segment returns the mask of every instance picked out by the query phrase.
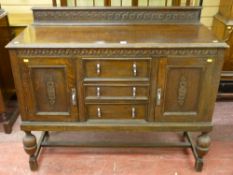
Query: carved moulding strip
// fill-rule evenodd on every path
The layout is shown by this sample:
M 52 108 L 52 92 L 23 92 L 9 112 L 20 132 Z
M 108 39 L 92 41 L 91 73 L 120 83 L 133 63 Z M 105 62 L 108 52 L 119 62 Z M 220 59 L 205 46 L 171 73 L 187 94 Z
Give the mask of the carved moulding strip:
M 126 24 L 133 23 L 157 23 L 161 24 L 166 23 L 177 23 L 188 24 L 199 23 L 200 19 L 200 8 L 184 8 L 180 9 L 176 8 L 120 8 L 114 8 L 88 8 L 87 9 L 83 8 L 34 8 L 33 11 L 34 19 L 34 23 L 38 24 L 39 23 L 63 23 L 67 24 L 72 23 L 72 24 L 77 23 L 77 24 L 84 23 L 106 24 L 107 23 L 128 23 Z
M 66 48 L 60 49 L 38 48 L 32 49 L 16 49 L 17 55 L 20 56 L 28 57 L 32 56 L 45 57 L 49 56 L 50 57 L 57 57 L 62 56 L 67 57 L 74 56 L 78 56 L 89 57 L 87 56 L 96 57 L 120 57 L 118 56 L 125 57 L 133 57 L 137 56 L 138 57 L 149 56 L 153 57 L 164 56 L 170 56 L 168 55 L 177 56 L 182 56 L 187 55 L 203 57 L 208 56 L 216 56 L 218 53 L 218 49 L 104 49 L 106 48 L 100 49 L 97 48 L 93 49 L 64 49 Z

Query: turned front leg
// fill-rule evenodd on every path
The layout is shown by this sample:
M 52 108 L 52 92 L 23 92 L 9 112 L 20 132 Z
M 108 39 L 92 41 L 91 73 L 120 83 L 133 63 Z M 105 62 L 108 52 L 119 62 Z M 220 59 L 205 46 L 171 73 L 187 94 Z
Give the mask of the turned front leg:
M 199 136 L 198 136 L 196 144 L 196 150 L 198 157 L 196 160 L 195 167 L 197 171 L 202 171 L 203 165 L 203 157 L 208 153 L 210 144 L 211 142 L 210 135 L 209 137 L 208 133 L 203 133 Z
M 30 156 L 29 158 L 29 162 L 31 170 L 37 170 L 38 166 L 36 158 L 35 153 L 37 149 L 37 144 L 36 137 L 30 132 L 32 131 L 26 131 L 25 134 L 26 134 L 24 138 L 23 139 L 23 143 L 25 152 Z

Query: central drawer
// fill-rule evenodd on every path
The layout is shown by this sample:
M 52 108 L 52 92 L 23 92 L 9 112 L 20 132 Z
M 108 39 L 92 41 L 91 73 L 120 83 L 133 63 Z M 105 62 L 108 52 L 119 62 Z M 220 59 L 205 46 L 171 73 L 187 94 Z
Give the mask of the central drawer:
M 86 100 L 97 99 L 113 99 L 111 100 L 124 99 L 128 100 L 130 99 L 135 100 L 139 99 L 143 100 L 147 100 L 149 95 L 149 87 L 145 85 L 144 86 L 140 85 L 113 85 L 109 84 L 111 85 L 86 85 L 85 88 L 85 94 Z
M 128 78 L 144 78 L 149 79 L 150 61 L 150 59 L 125 59 L 97 59 L 93 59 L 89 58 L 87 59 L 83 59 L 84 61 L 84 77 L 87 78 L 119 78 L 123 79 Z
M 93 104 L 95 105 L 87 105 L 86 107 L 87 115 L 89 119 L 145 119 L 146 117 L 147 109 L 146 105 L 139 105 L 115 104 L 103 104 L 99 105 Z

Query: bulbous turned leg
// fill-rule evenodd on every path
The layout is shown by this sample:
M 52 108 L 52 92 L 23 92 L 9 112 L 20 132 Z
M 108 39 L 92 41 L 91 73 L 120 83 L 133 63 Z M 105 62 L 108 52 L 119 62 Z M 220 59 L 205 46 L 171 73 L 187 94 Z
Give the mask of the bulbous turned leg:
M 32 169 L 33 171 L 38 169 L 38 166 L 37 161 L 35 155 L 34 155 L 37 149 L 37 146 L 36 137 L 29 131 L 24 132 L 26 133 L 25 137 L 23 139 L 23 143 L 25 152 L 30 156 L 29 161 L 31 171 Z
M 198 136 L 196 144 L 196 150 L 198 157 L 196 160 L 195 165 L 196 172 L 197 171 L 202 171 L 203 165 L 203 158 L 208 152 L 211 141 L 210 136 L 209 137 L 208 133 L 203 133 L 199 136 Z

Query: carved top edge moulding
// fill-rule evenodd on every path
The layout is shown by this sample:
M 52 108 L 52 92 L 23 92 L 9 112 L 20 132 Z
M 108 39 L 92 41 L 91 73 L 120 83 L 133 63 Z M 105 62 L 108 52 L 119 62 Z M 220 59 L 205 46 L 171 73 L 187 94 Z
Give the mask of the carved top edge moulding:
M 203 57 L 212 56 L 216 56 L 220 54 L 223 55 L 224 53 L 224 49 L 18 49 L 16 52 L 18 56 L 29 57 L 33 56 L 38 57 L 48 56 L 53 57 L 61 56 L 68 57 L 82 56 L 86 57 L 91 56 L 97 56 L 95 55 L 106 57 L 112 57 L 119 56 L 123 57 L 136 56 L 141 57 L 139 56 L 145 57 L 149 56 L 156 57 L 163 55 L 169 55 L 178 56 L 189 55 Z
M 34 24 L 50 24 L 52 25 L 57 24 L 61 25 L 74 24 L 119 24 L 168 24 L 172 23 L 181 24 L 200 24 L 200 19 L 201 7 L 193 7 L 179 8 L 175 7 L 165 8 L 123 8 L 103 7 L 101 8 L 33 8 Z

